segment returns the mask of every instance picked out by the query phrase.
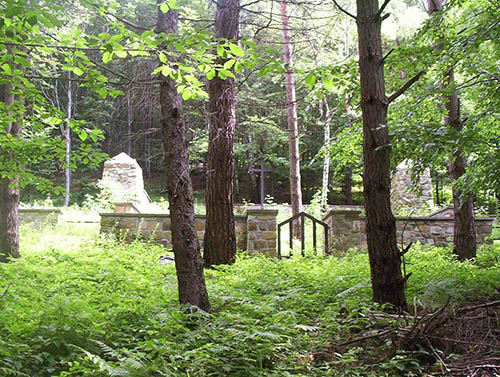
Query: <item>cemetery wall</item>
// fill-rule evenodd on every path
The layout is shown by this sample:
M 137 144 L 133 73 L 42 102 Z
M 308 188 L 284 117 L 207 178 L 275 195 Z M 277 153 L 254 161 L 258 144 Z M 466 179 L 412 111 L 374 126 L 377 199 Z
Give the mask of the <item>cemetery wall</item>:
M 437 246 L 445 246 L 453 242 L 453 238 L 454 222 L 453 218 L 441 216 L 435 217 L 396 217 L 397 240 L 399 244 L 407 244 L 413 241 L 419 241 L 425 244 L 429 244 Z M 358 248 L 362 249 L 367 247 L 366 238 L 366 218 L 361 215 L 361 210 L 330 210 L 323 220 L 329 225 L 330 231 L 329 237 L 331 250 L 337 249 L 342 251 L 351 248 Z M 475 218 L 476 225 L 477 241 L 478 245 L 492 242 L 489 238 L 491 234 L 494 220 L 494 218 Z
M 53 208 L 41 209 L 31 209 L 19 208 L 19 220 L 21 224 L 33 223 L 41 225 L 44 224 L 57 224 L 59 221 L 62 213 L 60 209 Z
M 171 220 L 169 214 L 159 214 L 131 213 L 126 210 L 122 204 L 120 208 L 121 213 L 105 213 L 101 214 L 101 232 L 106 233 L 112 233 L 129 241 L 137 238 L 150 239 L 165 245 L 171 245 Z M 241 250 L 246 250 L 251 253 L 262 253 L 269 256 L 276 256 L 276 222 L 277 210 L 259 209 L 255 210 L 247 210 L 246 214 L 242 215 L 235 215 L 235 227 L 237 248 Z M 205 232 L 206 215 L 195 215 L 195 229 L 201 247 L 203 247 L 203 240 Z

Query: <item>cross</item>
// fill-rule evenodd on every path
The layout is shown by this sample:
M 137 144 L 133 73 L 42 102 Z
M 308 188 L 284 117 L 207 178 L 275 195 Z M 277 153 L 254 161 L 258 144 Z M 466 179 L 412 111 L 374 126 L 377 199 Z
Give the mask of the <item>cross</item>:
M 266 172 L 272 172 L 272 169 L 266 169 L 264 163 L 261 159 L 260 168 L 256 169 L 255 168 L 251 168 L 247 171 L 250 173 L 259 173 L 260 175 L 260 201 L 263 206 L 264 203 L 265 195 L 264 180 L 264 176 Z

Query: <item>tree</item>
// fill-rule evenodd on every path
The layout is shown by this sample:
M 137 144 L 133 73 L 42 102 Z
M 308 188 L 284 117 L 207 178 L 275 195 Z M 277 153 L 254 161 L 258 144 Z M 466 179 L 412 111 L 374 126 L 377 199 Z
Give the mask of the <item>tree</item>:
M 280 1 L 282 25 L 283 45 L 285 68 L 285 83 L 287 103 L 287 115 L 289 142 L 289 155 L 290 171 L 289 175 L 290 183 L 290 198 L 292 209 L 292 215 L 295 216 L 302 211 L 302 200 L 299 146 L 297 109 L 295 91 L 295 83 L 293 71 L 293 61 L 291 49 L 291 40 L 288 14 L 286 1 Z M 300 234 L 300 225 L 297 220 L 294 224 L 293 232 L 297 238 Z
M 459 147 L 453 151 L 453 160 L 448 167 L 448 173 L 453 183 L 454 229 L 454 252 L 460 260 L 475 258 L 477 249 L 475 226 L 474 201 L 473 195 L 464 192 L 456 185 L 456 181 L 465 174 L 467 162 L 462 149 Z M 464 125 L 461 118 L 460 109 L 460 102 L 455 87 L 454 70 L 453 66 L 446 68 L 446 82 L 442 85 L 448 88 L 448 94 L 444 95 L 446 114 L 444 124 L 451 127 L 459 133 L 463 131 Z M 437 17 L 443 6 L 442 0 L 427 0 L 427 10 L 430 17 Z M 442 43 L 435 47 L 439 50 L 443 49 Z
M 19 204 L 19 180 L 16 176 L 10 177 L 6 175 L 2 175 L 0 179 L 0 262 L 4 262 L 8 261 L 9 257 L 16 258 L 20 258 L 19 245 L 19 236 L 18 232 L 19 226 L 18 212 Z M 13 118 L 17 118 L 19 113 L 11 110 L 18 106 L 23 107 L 21 98 L 14 93 L 16 89 L 12 84 L 4 83 L 0 88 L 0 100 L 5 107 L 6 115 Z M 14 138 L 18 137 L 20 130 L 20 125 L 18 121 L 14 120 L 7 120 L 3 126 L 1 131 L 3 135 Z M 0 152 L 0 157 L 2 160 L 7 159 L 16 158 L 10 153 L 3 148 Z M 9 53 L 12 53 L 12 49 L 9 49 Z M 23 111 L 21 107 L 20 111 Z
M 236 120 L 235 113 L 235 79 L 231 76 L 222 78 L 220 73 L 209 81 L 208 121 L 209 129 L 209 140 L 207 170 L 206 213 L 206 229 L 204 239 L 204 260 L 205 266 L 234 263 L 236 254 L 236 241 L 233 208 L 233 193 L 234 155 L 233 144 Z M 223 42 L 234 41 L 238 38 L 240 0 L 218 0 L 215 18 L 215 34 L 217 39 Z M 218 55 L 215 64 L 225 68 L 235 64 L 235 60 Z
M 171 219 L 172 241 L 172 246 L 175 257 L 178 284 L 179 300 L 181 304 L 190 304 L 198 307 L 203 310 L 209 310 L 210 307 L 205 282 L 199 244 L 196 235 L 194 223 L 194 200 L 189 167 L 186 124 L 184 122 L 182 100 L 181 96 L 177 90 L 177 84 L 171 77 L 160 76 L 160 91 L 161 123 L 166 166 L 167 184 L 167 193 L 169 201 Z M 156 31 L 160 37 L 178 34 L 178 11 L 170 8 L 165 14 L 162 10 L 162 1 L 158 0 L 158 13 Z M 170 63 L 177 63 L 178 55 L 172 47 L 167 55 Z
M 381 34 L 382 14 L 390 0 L 386 0 L 380 8 L 377 0 L 357 0 L 357 14 L 355 18 L 357 23 L 362 115 L 363 123 L 363 181 L 367 227 L 367 242 L 371 273 L 371 278 L 374 301 L 381 304 L 388 303 L 403 311 L 407 307 L 404 288 L 405 282 L 401 272 L 401 255 L 396 242 L 396 226 L 390 203 L 390 146 L 387 122 L 387 115 L 388 105 L 401 94 L 414 82 L 420 77 L 421 73 L 410 80 L 399 90 L 387 99 L 385 92 L 385 80 L 384 76 Z

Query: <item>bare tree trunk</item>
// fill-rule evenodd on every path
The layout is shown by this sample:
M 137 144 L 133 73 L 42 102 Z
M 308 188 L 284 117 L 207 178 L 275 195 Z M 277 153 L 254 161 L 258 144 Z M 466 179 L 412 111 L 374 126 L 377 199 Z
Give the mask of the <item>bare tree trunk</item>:
M 472 195 L 463 193 L 454 183 L 453 185 L 454 223 L 454 253 L 458 256 L 459 260 L 465 260 L 475 258 L 477 250 L 477 246 L 475 226 L 474 199 Z M 459 132 L 463 131 L 463 123 L 460 117 L 460 104 L 458 96 L 454 88 L 449 96 L 445 96 L 445 106 L 447 115 L 443 123 L 449 126 Z M 465 170 L 467 163 L 460 148 L 458 148 L 454 153 L 454 159 L 448 168 L 448 173 L 453 183 L 465 174 Z M 427 0 L 427 12 L 431 18 L 434 13 L 442 10 L 442 0 Z M 450 68 L 447 73 L 447 86 L 453 86 L 455 81 L 453 68 Z M 438 49 L 442 49 L 442 46 L 437 46 Z
M 0 262 L 7 262 L 9 258 L 20 258 L 19 245 L 19 220 L 18 216 L 19 200 L 18 178 L 0 178 Z M 12 93 L 13 87 L 9 84 L 5 84 L 0 87 L 1 100 L 7 107 L 13 105 L 16 100 L 19 101 L 20 99 Z M 0 131 L 0 132 L 17 137 L 19 130 L 19 125 L 15 122 L 8 122 L 7 128 Z M 4 150 L 0 150 L 2 158 L 10 159 L 14 157 Z
M 66 152 L 65 159 L 66 164 L 65 171 L 65 195 L 64 206 L 68 206 L 70 198 L 71 178 L 71 129 L 70 124 L 72 117 L 73 96 L 72 89 L 71 72 L 68 72 L 68 76 L 67 101 L 67 112 L 66 127 L 61 126 L 61 130 L 65 141 Z
M 322 212 L 326 210 L 328 203 L 328 185 L 330 165 L 330 157 L 328 149 L 325 153 L 323 161 L 322 191 L 321 192 L 321 206 Z M 324 145 L 327 149 L 330 144 L 330 134 L 331 112 L 328 103 L 327 97 L 325 95 L 324 102 L 325 107 L 326 111 L 325 113 L 324 134 Z M 321 102 L 319 107 L 322 107 Z
M 235 115 L 235 79 L 230 77 L 223 79 L 217 76 L 209 82 L 209 97 L 208 110 L 209 136 L 206 209 L 207 213 L 206 226 L 204 241 L 204 260 L 205 266 L 234 263 L 236 255 L 236 241 L 233 208 L 233 191 L 234 157 L 233 144 L 236 120 Z M 216 37 L 226 40 L 236 40 L 238 36 L 239 22 L 239 0 L 218 0 L 215 18 L 215 29 Z M 228 60 L 218 57 L 216 63 L 222 65 Z
M 289 21 L 287 10 L 287 4 L 285 0 L 280 2 L 281 8 L 282 27 L 285 70 L 285 83 L 287 102 L 287 114 L 289 141 L 290 185 L 290 189 L 292 212 L 292 216 L 302 212 L 302 200 L 301 183 L 300 168 L 299 149 L 298 126 L 296 103 L 294 75 L 293 72 L 293 62 L 291 50 L 291 41 Z M 299 222 L 295 220 L 293 232 L 295 237 L 299 237 L 301 230 Z
M 173 252 L 174 252 L 178 283 L 179 300 L 181 304 L 189 304 L 194 305 L 204 310 L 209 310 L 210 308 L 205 282 L 199 243 L 196 236 L 194 217 L 194 200 L 188 160 L 187 132 L 183 116 L 182 98 L 177 91 L 176 82 L 168 77 L 160 76 L 160 92 L 161 120 L 167 179 L 167 190 L 170 208 Z M 159 33 L 178 34 L 178 12 L 174 9 L 165 14 L 158 8 L 158 15 L 156 31 Z M 176 57 L 168 55 L 172 62 Z M 162 0 L 158 0 L 159 5 Z
M 387 114 L 388 104 L 385 92 L 385 82 L 383 70 L 381 35 L 381 24 L 382 20 L 379 11 L 378 0 L 357 0 L 357 18 L 359 61 L 361 86 L 361 103 L 363 123 L 363 145 L 364 167 L 363 179 L 367 228 L 367 241 L 370 264 L 373 295 L 373 300 L 378 303 L 389 303 L 402 310 L 407 307 L 401 270 L 401 258 L 396 241 L 396 226 L 390 203 L 390 156 L 389 137 L 387 125 Z
M 127 92 L 127 153 L 130 157 L 132 154 L 132 132 L 133 112 L 133 108 L 131 94 L 131 90 L 130 88 Z

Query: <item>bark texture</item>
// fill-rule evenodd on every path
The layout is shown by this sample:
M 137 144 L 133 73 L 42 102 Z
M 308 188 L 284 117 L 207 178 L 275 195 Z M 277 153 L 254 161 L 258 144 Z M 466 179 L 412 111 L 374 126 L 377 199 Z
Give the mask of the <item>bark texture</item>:
M 472 195 L 465 194 L 455 185 L 453 185 L 454 223 L 454 253 L 458 256 L 459 260 L 465 260 L 475 258 L 477 251 L 477 245 L 475 227 L 474 199 Z M 463 124 L 460 114 L 460 104 L 458 96 L 454 88 L 450 95 L 444 97 L 447 117 L 443 122 L 460 133 L 463 129 Z M 448 173 L 453 183 L 464 175 L 467 164 L 466 159 L 459 147 L 454 153 L 454 159 L 448 167 Z M 427 7 L 428 14 L 432 17 L 435 13 L 442 10 L 442 0 L 427 0 Z M 450 68 L 447 73 L 447 86 L 453 86 L 455 82 L 453 68 Z M 436 48 L 442 49 L 442 45 Z
M 19 220 L 18 216 L 19 200 L 18 178 L 0 178 L 0 262 L 6 262 L 11 258 L 20 258 L 19 245 Z M 6 106 L 10 106 L 14 104 L 16 97 L 12 92 L 14 88 L 9 84 L 5 84 L 0 87 L 0 99 Z M 12 135 L 13 137 L 17 137 L 19 130 L 19 124 L 15 122 L 9 122 L 6 128 L 0 131 L 0 132 Z M 11 154 L 4 150 L 0 150 L 0 154 L 3 154 L 2 158 L 9 159 L 14 158 Z
M 209 127 L 208 169 L 207 178 L 206 205 L 207 216 L 204 243 L 204 260 L 205 266 L 234 263 L 236 255 L 236 242 L 233 206 L 234 152 L 233 148 L 236 119 L 235 114 L 235 79 L 230 77 L 223 80 L 216 75 L 209 83 L 208 123 Z M 228 40 L 236 40 L 238 36 L 239 22 L 239 0 L 218 0 L 215 18 L 215 25 L 216 37 Z M 223 64 L 228 60 L 218 57 L 216 64 Z
M 363 145 L 364 167 L 363 180 L 367 229 L 367 241 L 370 264 L 373 295 L 373 300 L 378 303 L 389 303 L 400 309 L 406 309 L 406 301 L 404 289 L 404 281 L 401 271 L 401 259 L 396 240 L 396 227 L 390 204 L 390 153 L 389 138 L 387 126 L 387 112 L 388 106 L 385 94 L 385 83 L 383 69 L 381 37 L 381 18 L 378 14 L 378 0 L 357 0 L 357 21 L 360 75 L 361 85 L 361 103 L 363 123 Z
M 175 260 L 178 283 L 179 300 L 181 304 L 191 304 L 208 311 L 210 307 L 205 282 L 199 243 L 196 236 L 194 221 L 194 200 L 188 160 L 187 131 L 183 116 L 182 100 L 177 90 L 177 86 L 174 80 L 161 76 L 160 91 L 161 118 L 163 142 L 166 165 L 167 181 L 167 191 L 169 202 L 171 218 L 172 244 Z M 178 34 L 178 12 L 174 9 L 165 14 L 158 8 L 157 32 L 161 33 Z M 169 55 L 170 60 L 175 58 Z
M 298 126 L 298 122 L 296 104 L 295 86 L 293 70 L 293 60 L 291 50 L 291 41 L 289 20 L 286 1 L 280 1 L 282 24 L 282 29 L 285 69 L 285 83 L 287 102 L 287 115 L 289 142 L 289 155 L 290 171 L 289 173 L 292 214 L 294 216 L 302 211 L 302 202 L 301 181 L 300 168 L 299 149 Z M 301 228 L 299 222 L 295 220 L 293 231 L 295 237 L 300 237 Z

